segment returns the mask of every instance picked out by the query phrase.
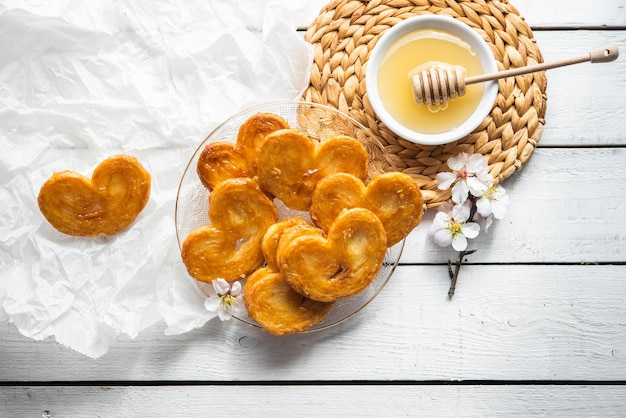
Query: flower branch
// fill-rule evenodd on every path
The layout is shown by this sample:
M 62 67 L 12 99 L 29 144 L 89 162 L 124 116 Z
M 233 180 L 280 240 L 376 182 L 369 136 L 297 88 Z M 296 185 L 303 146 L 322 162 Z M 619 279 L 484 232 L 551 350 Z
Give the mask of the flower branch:
M 451 284 L 447 295 L 451 298 L 454 294 L 461 266 L 463 262 L 465 256 L 475 253 L 479 249 L 474 249 L 470 250 L 466 250 L 460 251 L 455 263 L 455 268 L 453 272 L 452 265 L 452 261 L 448 259 L 448 272 L 451 280 Z
M 443 247 L 450 246 L 459 253 L 453 267 L 451 259 L 448 263 L 448 270 L 451 281 L 448 297 L 453 297 L 461 268 L 466 256 L 475 253 L 477 249 L 467 250 L 468 244 L 468 239 L 476 238 L 481 230 L 487 231 L 494 219 L 502 219 L 509 204 L 509 198 L 504 188 L 494 184 L 493 176 L 489 173 L 486 159 L 480 154 L 469 155 L 461 152 L 458 156 L 450 158 L 447 162 L 451 171 L 437 174 L 436 179 L 439 189 L 446 190 L 452 187 L 451 194 L 451 203 L 447 203 L 441 206 L 433 221 L 429 232 L 435 243 Z

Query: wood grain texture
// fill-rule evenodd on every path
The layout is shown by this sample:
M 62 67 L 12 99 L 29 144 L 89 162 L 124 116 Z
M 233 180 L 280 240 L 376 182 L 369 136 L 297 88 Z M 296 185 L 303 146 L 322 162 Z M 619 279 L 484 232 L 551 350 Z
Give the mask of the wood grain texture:
M 380 381 L 407 380 L 618 380 L 626 377 L 626 319 L 623 314 L 623 301 L 626 297 L 626 270 L 621 266 L 552 266 L 468 265 L 463 267 L 456 294 L 452 301 L 447 298 L 449 279 L 444 265 L 432 266 L 401 266 L 379 297 L 353 319 L 326 331 L 281 337 L 276 337 L 237 322 L 224 323 L 214 320 L 201 329 L 177 336 L 164 336 L 162 326 L 151 327 L 134 341 L 116 343 L 102 359 L 90 360 L 49 340 L 36 343 L 19 335 L 10 325 L 4 325 L 0 335 L 0 381 L 177 381 L 367 380 Z
M 5 386 L 0 389 L 0 417 L 45 416 L 46 410 L 51 417 L 220 416 L 225 412 L 256 416 L 295 415 L 318 416 L 556 416 L 622 416 L 626 406 L 624 386 L 583 384 L 600 381 L 612 383 L 626 379 L 626 272 L 625 169 L 626 153 L 626 60 L 622 58 L 599 67 L 590 64 L 549 71 L 546 125 L 539 146 L 523 168 L 504 183 L 513 201 L 508 215 L 474 243 L 480 249 L 462 269 L 456 295 L 451 301 L 446 297 L 449 281 L 444 263 L 455 253 L 433 246 L 426 233 L 432 214 L 408 238 L 401 264 L 381 295 L 355 318 L 325 332 L 276 338 L 239 323 L 210 322 L 202 328 L 180 335 L 165 335 L 165 325 L 150 326 L 134 340 L 117 342 L 105 356 L 93 361 L 48 339 L 39 342 L 23 337 L 11 323 L 0 322 L 0 383 L 36 382 L 45 386 Z M 563 58 L 605 43 L 613 43 L 626 52 L 626 6 L 622 0 L 592 2 L 513 0 L 514 4 L 532 28 L 545 60 Z M 583 385 L 481 385 L 496 380 L 579 381 Z M 448 385 L 349 385 L 353 380 L 387 383 L 400 380 L 419 383 L 433 380 L 452 383 Z M 270 386 L 221 386 L 223 382 L 267 381 Z M 148 150 L 157 153 L 179 152 L 182 167 L 192 146 L 184 149 Z M 160 186 L 175 192 L 179 180 L 173 167 L 171 181 Z M 86 382 L 95 385 L 69 386 L 44 385 L 48 382 Z M 59 150 L 58 155 L 49 154 L 47 162 L 65 156 L 68 150 Z M 473 380 L 477 385 L 454 385 L 457 380 Z M 320 381 L 340 381 L 341 385 L 323 385 Z M 166 386 L 141 386 L 161 381 Z
M 531 27 L 536 29 L 545 28 L 552 28 L 605 27 L 626 27 L 626 10 L 624 2 L 620 0 L 601 0 L 596 2 L 559 0 L 552 0 L 548 3 L 540 0 L 511 0 L 511 2 L 525 18 Z
M 470 256 L 472 262 L 511 263 L 571 263 L 616 262 L 623 261 L 626 253 L 626 220 L 623 215 L 626 186 L 622 179 L 626 174 L 626 148 L 562 148 L 552 149 L 538 148 L 520 172 L 503 183 L 512 201 L 504 219 L 495 222 L 489 230 L 470 242 L 470 248 L 479 248 L 478 252 Z M 448 258 L 455 257 L 454 251 L 437 247 L 428 236 L 428 229 L 434 215 L 434 211 L 429 211 L 422 222 L 407 239 L 401 262 L 414 263 L 446 262 Z
M 321 386 L 316 387 L 300 386 L 263 386 L 115 387 L 54 387 L 50 388 L 32 387 L 5 387 L 0 392 L 0 413 L 6 418 L 41 417 L 47 413 L 51 418 L 98 417 L 168 417 L 251 416 L 363 417 L 406 416 L 466 417 L 527 416 L 574 417 L 589 416 L 618 417 L 626 405 L 626 393 L 621 386 L 378 386 Z
M 548 70 L 546 76 L 548 80 L 546 122 L 539 146 L 582 146 L 611 145 L 622 146 L 626 145 L 626 106 L 622 95 L 615 92 L 626 92 L 626 38 L 623 31 L 593 31 L 582 30 L 569 32 L 555 31 L 535 31 L 535 37 L 546 62 L 572 56 L 582 55 L 595 48 L 609 44 L 617 45 L 623 55 L 612 63 L 598 64 L 585 63 L 569 67 Z

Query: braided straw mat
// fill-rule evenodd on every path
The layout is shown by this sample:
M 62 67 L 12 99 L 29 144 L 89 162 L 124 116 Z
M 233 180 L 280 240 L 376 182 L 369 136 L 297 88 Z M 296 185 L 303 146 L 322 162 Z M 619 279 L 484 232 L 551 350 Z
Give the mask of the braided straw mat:
M 365 86 L 365 73 L 369 55 L 381 35 L 396 23 L 413 16 L 430 13 L 447 15 L 460 20 L 476 30 L 490 46 L 500 70 L 544 62 L 530 28 L 514 7 L 505 0 L 376 0 L 370 1 L 348 0 L 335 0 L 327 4 L 307 29 L 305 39 L 314 46 L 314 60 L 309 85 L 302 96 L 304 100 L 331 106 L 350 115 L 369 129 L 376 135 L 392 158 L 398 170 L 407 173 L 415 179 L 422 190 L 427 207 L 436 207 L 450 199 L 450 191 L 439 190 L 434 179 L 439 171 L 450 171 L 445 161 L 461 152 L 483 154 L 488 160 L 490 171 L 498 183 L 511 175 L 526 162 L 540 139 L 545 121 L 547 79 L 543 72 L 499 80 L 499 91 L 492 111 L 474 132 L 453 143 L 437 146 L 421 146 L 398 137 L 378 120 L 369 102 Z

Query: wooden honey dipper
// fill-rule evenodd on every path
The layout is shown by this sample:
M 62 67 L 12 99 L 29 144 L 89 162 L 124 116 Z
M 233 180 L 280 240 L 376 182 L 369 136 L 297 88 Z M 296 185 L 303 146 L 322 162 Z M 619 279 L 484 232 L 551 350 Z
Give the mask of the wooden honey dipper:
M 585 62 L 598 63 L 611 62 L 618 58 L 619 52 L 617 46 L 609 45 L 591 51 L 586 55 L 545 63 L 515 68 L 503 71 L 465 78 L 463 74 L 463 68 L 459 66 L 432 66 L 416 73 L 411 76 L 414 100 L 417 104 L 440 105 L 450 100 L 465 95 L 465 86 L 472 84 L 536 72 L 559 67 Z

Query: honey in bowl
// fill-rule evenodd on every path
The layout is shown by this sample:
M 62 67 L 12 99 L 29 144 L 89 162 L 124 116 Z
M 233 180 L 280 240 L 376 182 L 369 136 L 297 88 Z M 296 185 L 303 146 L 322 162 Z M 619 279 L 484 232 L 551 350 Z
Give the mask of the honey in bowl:
M 438 134 L 452 131 L 468 119 L 478 106 L 482 98 L 484 88 L 483 84 L 468 85 L 464 96 L 456 98 L 438 106 L 416 103 L 413 98 L 411 76 L 417 72 L 432 66 L 461 66 L 465 77 L 484 73 L 480 58 L 469 44 L 457 36 L 444 31 L 432 29 L 424 29 L 412 32 L 402 36 L 383 54 L 378 71 L 377 85 L 381 101 L 387 112 L 402 125 L 411 130 L 428 134 Z

